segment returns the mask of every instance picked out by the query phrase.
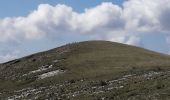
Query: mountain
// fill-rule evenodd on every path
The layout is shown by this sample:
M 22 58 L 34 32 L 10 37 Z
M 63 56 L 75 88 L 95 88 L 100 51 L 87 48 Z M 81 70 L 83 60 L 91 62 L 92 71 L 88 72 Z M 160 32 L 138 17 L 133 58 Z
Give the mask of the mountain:
M 0 99 L 5 100 L 14 100 L 33 99 L 42 100 L 46 99 L 53 100 L 119 100 L 170 100 L 170 56 L 158 53 L 152 51 L 137 47 L 113 42 L 105 41 L 84 41 L 86 42 L 73 43 L 62 46 L 48 51 L 42 52 L 18 59 L 1 64 L 0 65 Z

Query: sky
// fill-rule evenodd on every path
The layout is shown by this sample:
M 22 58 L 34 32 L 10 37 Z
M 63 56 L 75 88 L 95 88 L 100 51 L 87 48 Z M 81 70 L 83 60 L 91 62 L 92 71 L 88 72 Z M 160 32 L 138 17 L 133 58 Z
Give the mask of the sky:
M 170 22 L 169 24 L 170 16 L 170 0 L 30 0 L 1 0 L 0 3 L 0 63 L 4 62 L 38 52 L 51 49 L 62 45 L 67 43 L 74 42 L 90 40 L 104 40 L 122 43 L 141 47 L 162 53 L 166 54 L 170 54 Z

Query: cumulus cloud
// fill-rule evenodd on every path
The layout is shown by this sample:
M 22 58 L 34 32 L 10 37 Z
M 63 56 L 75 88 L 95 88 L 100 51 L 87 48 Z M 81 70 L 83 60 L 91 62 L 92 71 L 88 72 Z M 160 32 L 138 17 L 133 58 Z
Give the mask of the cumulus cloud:
M 129 0 L 123 4 L 124 10 L 124 17 L 126 20 L 126 28 L 127 30 L 138 31 L 150 31 L 148 32 L 155 31 L 164 31 L 164 29 L 168 26 L 163 24 L 166 24 L 169 17 L 167 16 L 168 14 L 168 12 L 170 12 L 169 6 L 170 8 L 170 0 L 162 0 L 164 1 L 158 0 Z M 167 15 L 165 15 L 166 13 Z
M 59 4 L 55 6 L 52 6 L 48 4 L 40 4 L 36 10 L 32 12 L 27 16 L 25 17 L 6 18 L 0 20 L 0 29 L 1 41 L 13 40 L 24 39 L 37 39 L 52 35 L 52 37 L 59 34 L 77 33 L 78 34 L 101 34 L 114 33 L 118 31 L 124 31 L 124 33 L 137 32 L 141 32 L 162 31 L 169 30 L 170 25 L 167 21 L 170 17 L 170 7 L 169 0 L 159 1 L 161 0 L 129 0 L 123 3 L 123 7 L 107 2 L 92 8 L 85 9 L 85 11 L 81 13 L 75 12 L 70 6 L 64 5 Z
M 111 3 L 102 3 L 102 4 L 96 7 L 88 9 L 86 9 L 84 13 L 79 13 L 81 14 L 76 13 L 74 14 L 73 19 L 71 22 L 71 26 L 73 26 L 73 29 L 79 30 L 79 32 L 87 34 L 89 33 L 92 34 L 98 32 L 104 32 L 103 35 L 105 32 L 106 31 L 121 30 L 124 28 L 124 21 L 121 16 L 122 16 L 122 9 L 118 6 Z
M 6 51 L 5 49 L 4 53 L 2 50 L 0 53 L 0 62 L 3 62 L 14 59 L 18 57 L 19 57 L 20 53 L 19 55 L 20 51 L 16 50 L 12 51 Z
M 1 19 L 0 22 L 0 29 L 1 41 L 15 40 L 20 39 L 34 39 L 41 38 L 47 35 L 54 35 L 72 33 L 87 34 L 91 34 L 99 32 L 102 33 L 107 33 L 107 31 L 122 29 L 124 25 L 124 21 L 123 20 L 120 16 L 122 15 L 122 9 L 118 6 L 111 3 L 102 3 L 102 4 L 96 7 L 88 9 L 86 9 L 84 13 L 78 13 L 73 11 L 72 8 L 65 5 L 61 5 L 59 4 L 55 6 L 52 6 L 48 4 L 42 4 L 37 7 L 39 8 L 28 15 L 29 16 L 23 17 L 9 18 Z
M 63 4 L 59 4 L 54 6 L 47 4 L 40 4 L 37 9 L 33 11 L 25 17 L 17 17 L 11 18 L 11 17 L 0 19 L 0 44 L 5 43 L 11 42 L 22 43 L 27 41 L 36 40 L 47 38 L 54 38 L 69 34 L 81 34 L 91 36 L 95 35 L 95 39 L 101 39 L 124 43 L 134 45 L 140 45 L 141 41 L 139 33 L 151 32 L 164 33 L 169 34 L 170 30 L 170 25 L 168 21 L 170 20 L 170 0 L 128 0 L 123 3 L 121 7 L 115 4 L 109 2 L 105 2 L 92 8 L 87 8 L 84 12 L 80 13 L 73 10 L 72 7 Z M 8 54 L 5 58 L 9 58 Z
M 142 46 L 142 44 L 139 36 L 130 35 L 126 35 L 123 34 L 119 35 L 109 36 L 105 39 L 107 40 L 120 43 L 128 44 L 129 45 Z

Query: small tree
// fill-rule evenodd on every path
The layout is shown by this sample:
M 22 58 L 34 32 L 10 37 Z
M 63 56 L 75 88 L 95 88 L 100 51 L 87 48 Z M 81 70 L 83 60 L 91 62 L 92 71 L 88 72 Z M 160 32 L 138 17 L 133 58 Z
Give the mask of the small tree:
M 107 82 L 103 81 L 100 81 L 100 85 L 103 86 L 107 85 Z

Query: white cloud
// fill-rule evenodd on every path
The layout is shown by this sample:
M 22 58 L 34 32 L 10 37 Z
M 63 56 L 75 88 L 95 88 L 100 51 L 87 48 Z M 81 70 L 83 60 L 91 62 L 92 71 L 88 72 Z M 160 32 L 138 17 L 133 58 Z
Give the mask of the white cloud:
M 72 10 L 72 8 L 68 6 L 59 4 L 55 6 L 52 6 L 48 4 L 42 4 L 38 6 L 38 9 L 30 13 L 28 16 L 24 17 L 9 18 L 1 19 L 0 24 L 1 28 L 0 29 L 0 34 L 6 34 L 2 37 L 5 39 L 3 40 L 8 39 L 14 36 L 14 37 L 18 34 L 23 37 L 27 39 L 42 37 L 42 36 L 52 34 L 64 34 L 60 32 L 65 32 L 67 33 L 72 32 L 79 33 L 90 34 L 98 32 L 106 32 L 111 31 L 124 30 L 125 32 L 132 31 L 158 31 L 169 28 L 170 25 L 167 22 L 168 19 L 170 14 L 170 5 L 169 0 L 159 1 L 161 0 L 128 0 L 123 4 L 123 8 L 117 5 L 110 3 L 103 3 L 93 8 L 86 9 L 84 13 L 78 13 Z M 107 33 L 102 33 L 105 34 Z
M 24 39 L 40 39 L 47 36 L 51 37 L 56 36 L 59 34 L 67 34 L 71 33 L 84 34 L 101 34 L 114 33 L 118 31 L 123 31 L 125 33 L 149 32 L 158 31 L 162 32 L 169 31 L 170 26 L 168 22 L 170 14 L 170 7 L 169 0 L 159 1 L 161 0 L 128 0 L 123 4 L 123 8 L 117 5 L 110 3 L 103 3 L 93 8 L 87 8 L 84 12 L 80 13 L 73 11 L 71 7 L 64 5 L 59 4 L 55 6 L 52 6 L 48 4 L 42 4 L 38 6 L 38 9 L 32 12 L 26 17 L 6 18 L 0 20 L 0 36 L 1 34 L 0 40 L 2 41 L 15 40 L 13 41 Z
M 115 42 L 122 43 L 130 45 L 141 46 L 141 44 L 140 37 L 136 36 L 126 35 L 119 35 L 115 36 L 108 36 L 106 40 L 107 40 Z
M 158 11 L 159 10 L 155 11 L 157 7 L 157 4 L 160 2 L 155 2 L 155 0 L 130 0 L 126 2 L 123 5 L 124 9 L 123 14 L 126 21 L 126 29 L 132 31 L 146 31 L 150 30 L 149 31 L 153 29 L 156 29 L 159 23 L 158 19 L 157 18 L 157 12 L 160 12 Z
M 155 31 L 164 32 L 167 26 L 167 20 L 169 20 L 170 18 L 168 17 L 170 12 L 170 0 L 129 0 L 123 4 L 123 14 L 126 21 L 126 28 L 127 30 L 136 31 L 142 31 L 144 32 L 149 31 L 147 32 Z M 170 28 L 169 26 L 168 28 Z
M 72 21 L 71 26 L 73 26 L 73 29 L 77 29 L 78 30 L 82 33 L 88 34 L 87 33 L 93 34 L 92 33 L 109 31 L 123 29 L 124 27 L 124 22 L 121 16 L 122 16 L 122 9 L 118 6 L 111 3 L 102 3 L 102 4 L 94 8 L 86 9 L 84 13 L 79 13 L 81 14 L 75 13 L 74 12 L 73 17 Z M 104 32 L 103 34 L 105 34 Z
M 19 57 L 19 55 L 20 51 L 16 50 L 8 52 L 7 52 L 3 54 L 1 52 L 0 57 L 0 62 L 3 62 L 14 59 L 18 57 Z
M 73 11 L 72 8 L 65 5 L 61 5 L 59 4 L 55 6 L 53 6 L 46 4 L 42 4 L 37 7 L 39 8 L 28 15 L 29 16 L 23 17 L 9 18 L 1 19 L 0 24 L 0 30 L 1 40 L 5 41 L 18 39 L 34 39 L 41 38 L 48 35 L 54 35 L 71 33 L 86 34 L 91 34 L 99 32 L 103 34 L 107 33 L 108 31 L 119 30 L 124 28 L 124 21 L 121 16 L 122 16 L 122 9 L 118 6 L 111 3 L 102 3 L 102 4 L 98 6 L 93 8 L 87 9 L 82 13 L 78 13 Z

